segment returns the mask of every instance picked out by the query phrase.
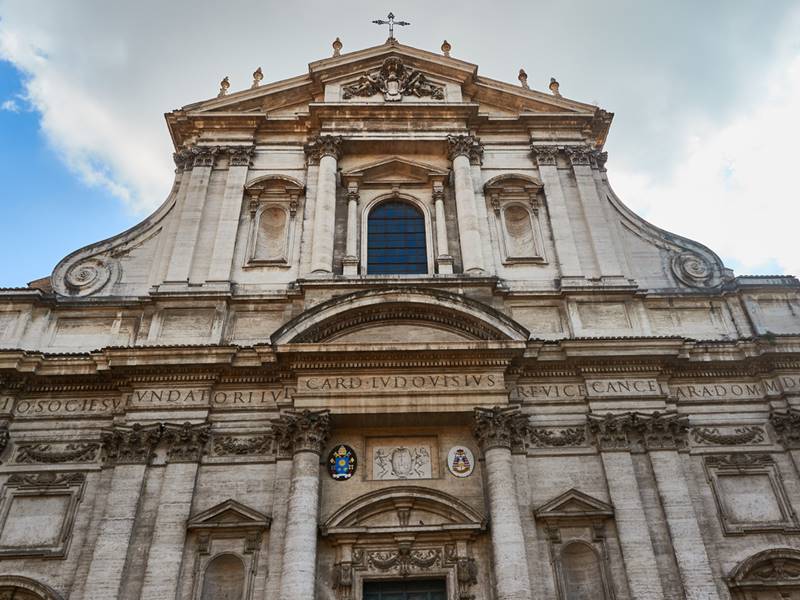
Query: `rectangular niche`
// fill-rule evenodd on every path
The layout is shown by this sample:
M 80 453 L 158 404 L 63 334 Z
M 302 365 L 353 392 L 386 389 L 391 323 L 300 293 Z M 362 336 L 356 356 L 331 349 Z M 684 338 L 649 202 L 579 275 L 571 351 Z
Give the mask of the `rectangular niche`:
M 712 488 L 723 530 L 727 534 L 740 534 L 751 532 L 776 530 L 787 532 L 798 531 L 797 519 L 786 494 L 781 477 L 773 458 L 765 454 L 752 454 L 738 453 L 727 455 L 713 455 L 705 458 L 705 467 L 707 476 Z
M 438 444 L 435 437 L 385 437 L 385 438 L 367 438 L 367 478 L 373 480 L 384 481 L 431 479 L 438 478 Z
M 27 556 L 62 557 L 66 555 L 78 504 L 82 495 L 86 475 L 79 473 L 42 473 L 20 473 L 11 475 L 4 488 L 0 513 L 0 557 L 22 557 Z

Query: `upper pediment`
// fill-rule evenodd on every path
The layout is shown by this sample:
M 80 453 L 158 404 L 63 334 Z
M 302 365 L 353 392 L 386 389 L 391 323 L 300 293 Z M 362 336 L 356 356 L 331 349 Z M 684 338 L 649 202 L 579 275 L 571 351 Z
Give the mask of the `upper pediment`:
M 573 488 L 565 492 L 536 509 L 534 513 L 538 519 L 567 521 L 585 519 L 601 519 L 613 517 L 614 512 L 612 506 L 598 499 Z
M 487 112 L 508 116 L 529 112 L 592 115 L 598 110 L 595 106 L 479 76 L 476 65 L 444 55 L 406 46 L 391 40 L 379 46 L 334 56 L 310 63 L 307 74 L 263 85 L 257 77 L 245 90 L 229 92 L 227 82 L 221 89 L 218 97 L 188 105 L 167 115 L 171 127 L 177 118 L 212 113 L 228 115 L 238 114 L 263 115 L 291 109 L 290 114 L 301 115 L 308 112 L 307 105 L 316 103 L 337 104 L 399 104 L 418 103 L 435 104 L 486 103 Z
M 196 515 L 190 519 L 187 525 L 189 529 L 228 529 L 251 528 L 268 528 L 272 519 L 265 515 L 232 499 L 229 499 Z

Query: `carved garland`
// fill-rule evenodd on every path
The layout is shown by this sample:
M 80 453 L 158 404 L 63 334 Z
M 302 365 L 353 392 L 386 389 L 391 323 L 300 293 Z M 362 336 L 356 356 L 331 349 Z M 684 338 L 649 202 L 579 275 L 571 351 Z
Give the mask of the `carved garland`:
M 45 464 L 76 463 L 93 462 L 96 458 L 100 447 L 99 443 L 75 443 L 67 444 L 63 449 L 56 449 L 50 444 L 39 443 L 22 445 L 18 448 L 15 459 L 15 463 L 26 464 L 32 464 L 36 463 Z
M 269 454 L 273 448 L 274 437 L 270 434 L 256 436 L 244 437 L 234 436 L 230 435 L 215 437 L 213 444 L 213 452 L 217 455 L 226 455 L 245 456 L 262 455 Z
M 743 426 L 735 429 L 733 433 L 728 434 L 720 433 L 718 428 L 696 428 L 692 430 L 692 437 L 696 443 L 703 443 L 717 445 L 739 445 L 764 442 L 765 437 L 765 433 L 764 429 L 758 426 Z

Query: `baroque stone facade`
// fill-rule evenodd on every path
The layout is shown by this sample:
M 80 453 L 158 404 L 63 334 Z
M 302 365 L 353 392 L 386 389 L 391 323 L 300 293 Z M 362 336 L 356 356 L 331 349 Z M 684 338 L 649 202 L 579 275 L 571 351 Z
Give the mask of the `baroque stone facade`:
M 530 88 L 524 70 L 517 86 L 485 78 L 445 42 L 439 55 L 403 45 L 391 37 L 384 45 L 345 54 L 337 39 L 333 56 L 310 64 L 306 76 L 265 84 L 259 68 L 249 89 L 234 92 L 226 77 L 217 97 L 168 113 L 166 120 L 175 144 L 175 183 L 165 203 L 140 225 L 111 239 L 79 249 L 61 261 L 49 278 L 0 294 L 0 598 L 48 600 L 363 600 L 389 589 L 451 600 L 800 599 L 800 283 L 793 276 L 734 276 L 707 247 L 656 228 L 626 209 L 610 187 L 603 148 L 613 114 L 562 96 L 554 79 L 547 94 Z

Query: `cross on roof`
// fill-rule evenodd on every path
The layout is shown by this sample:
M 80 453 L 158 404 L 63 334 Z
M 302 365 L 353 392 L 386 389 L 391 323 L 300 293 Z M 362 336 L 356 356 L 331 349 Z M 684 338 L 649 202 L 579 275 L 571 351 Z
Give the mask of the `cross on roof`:
M 395 16 L 391 11 L 386 18 L 389 20 L 381 20 L 383 19 L 373 20 L 372 22 L 379 25 L 389 25 L 389 40 L 394 39 L 393 31 L 395 25 L 400 26 L 405 26 L 410 25 L 410 22 L 402 21 L 395 21 Z

